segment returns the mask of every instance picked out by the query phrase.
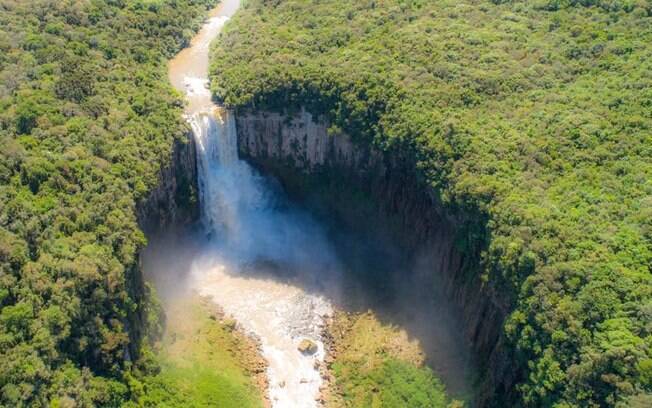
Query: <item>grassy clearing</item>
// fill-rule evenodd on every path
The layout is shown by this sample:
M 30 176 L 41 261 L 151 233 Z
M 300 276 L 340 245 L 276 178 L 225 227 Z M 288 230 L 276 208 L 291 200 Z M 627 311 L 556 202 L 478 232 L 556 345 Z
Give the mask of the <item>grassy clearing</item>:
M 394 327 L 381 324 L 371 312 L 361 314 L 337 313 L 330 326 L 332 360 L 329 363 L 331 373 L 334 377 L 327 398 L 327 407 L 433 407 L 462 406 L 458 401 L 450 402 L 443 385 L 430 369 L 423 365 L 424 356 L 417 341 L 410 340 L 405 332 Z
M 175 302 L 166 309 L 167 323 L 166 332 L 156 353 L 162 369 L 158 375 L 147 378 L 143 383 L 143 394 L 138 402 L 140 406 L 155 407 L 208 407 L 233 408 L 264 407 L 264 401 L 262 391 L 265 387 L 264 378 L 265 362 L 259 357 L 255 343 L 234 328 L 234 322 L 224 319 L 209 303 L 198 298 L 193 298 Z

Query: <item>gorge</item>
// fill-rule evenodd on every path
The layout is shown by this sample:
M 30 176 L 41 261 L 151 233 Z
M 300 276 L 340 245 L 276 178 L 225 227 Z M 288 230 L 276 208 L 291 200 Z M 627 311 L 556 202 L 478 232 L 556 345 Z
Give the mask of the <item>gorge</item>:
M 538 368 L 524 361 L 541 351 L 524 352 L 521 341 L 532 341 L 535 351 L 539 343 L 519 334 L 515 327 L 530 324 L 521 312 L 513 313 L 516 302 L 527 305 L 506 274 L 513 273 L 529 276 L 535 266 L 534 251 L 519 252 L 519 241 L 497 239 L 492 235 L 504 228 L 491 219 L 487 207 L 475 200 L 453 204 L 444 178 L 446 154 L 457 157 L 461 135 L 453 123 L 441 131 L 447 144 L 437 153 L 397 137 L 398 141 L 370 137 L 382 126 L 395 130 L 369 110 L 359 117 L 356 102 L 342 108 L 343 91 L 324 84 L 303 84 L 304 78 L 292 80 L 258 76 L 242 87 L 240 74 L 225 66 L 223 60 L 235 61 L 241 70 L 251 69 L 237 60 L 248 47 L 232 40 L 244 36 L 237 27 L 219 42 L 211 88 L 234 109 L 213 111 L 212 118 L 195 125 L 195 135 L 208 133 L 211 126 L 220 128 L 221 146 L 213 154 L 219 162 L 238 163 L 238 182 L 228 177 L 212 191 L 206 177 L 198 185 L 204 224 L 224 225 L 225 215 L 238 220 L 236 229 L 244 228 L 246 238 L 235 246 L 220 248 L 230 254 L 254 250 L 254 261 L 246 265 L 249 282 L 228 276 L 229 266 L 220 266 L 227 276 L 220 273 L 196 286 L 198 291 L 213 298 L 240 321 L 250 320 L 246 312 L 256 311 L 255 303 L 242 302 L 235 294 L 244 293 L 256 299 L 255 290 L 285 299 L 286 305 L 273 304 L 268 296 L 260 300 L 272 310 L 287 309 L 287 298 L 282 292 L 307 291 L 321 297 L 310 308 L 324 311 L 313 323 L 318 327 L 330 319 L 328 308 L 354 313 L 371 309 L 382 322 L 404 330 L 425 354 L 426 363 L 446 386 L 450 396 L 473 406 L 502 406 L 535 401 L 547 393 L 534 386 L 529 394 L 522 393 L 524 383 L 539 381 L 527 373 Z M 287 222 L 277 211 L 300 208 L 309 221 L 295 224 L 304 233 L 316 221 L 318 229 L 302 237 L 288 239 Z M 283 407 L 293 386 L 270 365 L 268 369 L 270 397 Z M 319 241 L 316 252 L 329 254 L 329 266 L 316 268 L 309 262 L 295 262 L 296 252 L 311 252 L 304 244 L 309 238 Z M 306 374 L 299 377 L 299 384 L 317 384 L 303 394 L 304 402 L 314 398 L 321 379 Z M 233 212 L 228 205 L 238 202 L 267 214 L 252 225 L 247 222 L 256 211 Z M 251 274 L 288 285 L 260 286 L 249 293 L 244 286 L 253 285 Z M 324 350 L 321 337 L 331 338 L 327 323 L 325 331 L 312 331 L 312 339 L 318 342 L 320 363 Z M 262 78 L 274 84 L 270 89 L 263 83 L 255 96 L 238 94 L 249 85 L 255 86 Z M 326 365 L 338 380 L 337 356 Z M 252 201 L 239 193 L 254 190 L 259 197 Z M 250 10 L 272 12 L 266 5 L 255 4 Z M 267 329 L 249 326 L 249 333 L 259 334 Z M 207 202 L 220 203 L 212 208 L 216 213 L 205 210 Z M 297 356 L 296 350 L 288 346 L 286 356 Z M 300 336 L 291 337 L 284 345 L 299 342 Z M 334 390 L 347 396 L 346 384 Z M 505 258 L 514 257 L 515 265 L 505 265 Z M 478 185 L 478 194 L 483 198 L 488 192 Z M 575 375 L 574 363 L 569 363 L 569 376 Z M 258 187 L 251 188 L 251 179 L 259 179 Z M 205 167 L 199 147 L 199 168 Z M 364 92 L 358 97 L 372 106 Z M 548 324 L 540 317 L 531 324 Z M 268 317 L 262 309 L 252 314 Z M 334 100 L 337 111 L 327 110 Z M 576 398 L 559 394 L 554 398 Z M 194 93 L 210 94 L 201 88 Z M 254 169 L 238 160 L 245 159 Z M 525 228 L 523 240 L 530 235 Z
M 0 0 L 0 407 L 218 407 L 222 408 L 347 407 L 459 407 L 646 408 L 652 406 L 652 0 L 437 0 Z
M 410 207 L 416 205 L 429 212 L 432 204 L 414 196 L 415 181 L 386 164 L 379 153 L 354 144 L 347 135 L 328 135 L 325 124 L 316 124 L 306 111 L 294 119 L 271 113 L 233 112 L 215 105 L 207 88 L 208 45 L 239 2 L 226 1 L 218 8 L 188 48 L 170 63 L 170 79 L 187 97 L 186 116 L 192 128 L 191 140 L 176 147 L 175 159 L 187 162 L 173 164 L 175 175 L 161 178 L 174 181 L 152 197 L 163 208 L 178 199 L 177 179 L 190 180 L 197 192 L 199 225 L 186 232 L 159 240 L 156 235 L 166 236 L 165 231 L 154 232 L 144 256 L 145 274 L 156 283 L 164 301 L 193 292 L 211 299 L 249 335 L 255 338 L 267 363 L 267 396 L 273 407 L 309 407 L 324 401 L 323 390 L 329 387 L 321 378 L 330 378 L 323 360 L 329 351 L 323 340 L 334 309 L 350 313 L 374 312 L 382 322 L 404 333 L 445 385 L 450 396 L 475 404 L 473 382 L 480 383 L 474 353 L 493 349 L 501 316 L 481 318 L 486 307 L 478 292 L 466 291 L 463 279 L 455 276 L 464 263 L 453 247 L 454 229 L 437 214 L 435 219 L 423 218 L 429 225 L 414 225 Z M 315 354 L 304 355 L 296 349 L 306 339 L 318 345 Z M 353 221 L 357 217 L 375 217 L 385 213 L 388 221 L 378 224 Z M 308 186 L 318 173 L 326 175 L 316 183 L 327 189 L 317 193 Z M 358 202 L 343 201 L 345 192 L 361 198 Z M 403 239 L 415 227 L 419 230 L 412 241 Z M 480 344 L 474 352 L 469 345 L 474 338 Z M 464 298 L 474 300 L 464 311 Z M 456 306 L 452 300 L 456 293 L 460 300 Z M 467 325 L 460 323 L 465 313 Z M 254 167 L 239 158 L 245 157 Z M 346 171 L 350 180 L 341 177 Z

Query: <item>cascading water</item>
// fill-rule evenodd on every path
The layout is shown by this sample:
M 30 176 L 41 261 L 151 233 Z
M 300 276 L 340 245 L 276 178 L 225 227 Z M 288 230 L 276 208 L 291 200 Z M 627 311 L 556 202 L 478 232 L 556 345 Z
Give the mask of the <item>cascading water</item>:
M 245 171 L 247 166 L 238 162 L 237 153 L 237 138 L 234 121 L 230 120 L 228 115 L 221 115 L 217 108 L 212 111 L 205 111 L 196 113 L 189 119 L 197 146 L 199 195 L 202 221 L 206 230 L 211 232 L 224 229 L 232 233 L 236 231 L 237 227 L 234 223 L 238 218 L 237 214 L 227 212 L 237 210 L 238 204 L 232 201 L 239 199 L 235 195 L 240 191 L 238 186 L 226 184 L 237 179 L 237 173 Z M 246 175 L 242 175 L 244 179 L 251 179 Z M 223 201 L 231 198 L 231 203 Z M 231 195 L 224 194 L 227 190 Z
M 247 331 L 259 339 L 264 357 L 268 360 L 269 396 L 273 405 L 280 407 L 315 407 L 321 381 L 318 369 L 324 357 L 324 347 L 321 341 L 321 333 L 325 317 L 331 313 L 330 304 L 322 297 L 310 294 L 296 286 L 260 275 L 271 264 L 277 274 L 279 270 L 295 271 L 300 269 L 303 277 L 312 275 L 318 282 L 321 274 L 330 275 L 339 268 L 318 226 L 307 216 L 283 203 L 270 182 L 237 157 L 237 135 L 234 121 L 227 110 L 216 108 L 193 114 L 190 118 L 197 146 L 199 187 L 202 222 L 212 244 L 211 249 L 196 261 L 193 267 L 194 286 L 200 294 L 210 296 Z M 317 346 L 317 352 L 312 355 L 303 355 L 297 347 L 304 338 L 313 341 Z
M 204 228 L 218 248 L 234 262 L 245 264 L 260 261 L 268 261 L 290 268 L 310 268 L 314 273 L 337 270 L 336 260 L 318 224 L 312 221 L 311 217 L 288 204 L 273 179 L 264 177 L 244 161 L 239 160 L 237 152 L 237 136 L 235 122 L 227 109 L 216 107 L 210 110 L 196 113 L 189 118 L 196 142 L 198 162 L 198 177 L 201 218 Z
M 216 37 L 225 22 L 239 6 L 239 0 L 224 0 L 190 45 L 170 62 L 169 76 L 173 85 L 187 97 L 186 114 L 196 141 L 201 222 L 206 233 L 206 249 L 194 260 L 190 285 L 201 295 L 210 297 L 247 332 L 259 339 L 263 355 L 268 362 L 269 400 L 274 407 L 316 407 L 322 380 L 317 368 L 324 359 L 324 346 L 320 340 L 325 317 L 331 313 L 331 305 L 322 297 L 310 293 L 306 288 L 322 284 L 340 269 L 320 228 L 306 215 L 286 203 L 272 181 L 261 176 L 245 162 L 238 159 L 236 124 L 229 112 L 213 103 L 208 86 L 208 54 L 210 41 Z M 319 349 L 312 355 L 304 355 L 297 348 L 303 338 L 315 342 Z M 302 277 L 301 287 L 295 282 L 298 275 Z

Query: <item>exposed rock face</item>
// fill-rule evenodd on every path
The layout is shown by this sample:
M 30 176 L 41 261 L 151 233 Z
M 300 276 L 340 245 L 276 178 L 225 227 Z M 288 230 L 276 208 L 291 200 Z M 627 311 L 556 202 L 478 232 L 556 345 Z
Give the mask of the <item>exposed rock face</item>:
M 455 242 L 468 226 L 477 221 L 465 216 L 454 216 L 439 204 L 436 193 L 422 183 L 413 163 L 399 151 L 384 153 L 367 143 L 357 143 L 347 134 L 329 134 L 328 125 L 315 121 L 310 113 L 303 111 L 290 117 L 278 113 L 241 111 L 236 113 L 240 156 L 279 178 L 290 194 L 299 194 L 313 179 L 311 187 L 324 190 L 319 201 L 333 208 L 335 213 L 345 221 L 360 227 L 390 233 L 400 241 L 403 247 L 417 255 L 426 253 L 430 272 L 440 277 L 448 295 L 458 308 L 466 335 L 482 364 L 483 379 L 477 400 L 479 406 L 493 405 L 513 392 L 511 388 L 517 374 L 510 367 L 510 358 L 503 344 L 502 327 L 508 311 L 507 301 L 489 284 L 483 284 L 479 276 L 480 249 L 460 251 Z M 345 196 L 350 195 L 352 190 L 367 197 L 374 208 L 365 212 L 347 209 L 352 207 Z
M 326 125 L 315 123 L 310 113 L 303 111 L 291 119 L 277 113 L 266 112 L 253 114 L 237 114 L 240 153 L 252 158 L 270 158 L 292 160 L 297 168 L 306 171 L 325 165 L 338 166 L 343 165 L 350 167 L 358 165 L 366 167 L 379 164 L 380 154 L 369 157 L 370 151 L 354 145 L 350 137 L 345 134 L 329 135 Z
M 167 166 L 161 168 L 158 186 L 152 190 L 147 198 L 137 204 L 136 213 L 139 225 L 147 235 L 153 234 L 170 225 L 179 225 L 196 220 L 198 215 L 198 206 L 195 197 L 197 189 L 197 177 L 196 154 L 194 138 L 189 132 L 186 140 L 175 140 L 171 156 Z M 131 297 L 138 300 L 138 309 L 127 318 L 126 324 L 129 329 L 130 342 L 129 349 L 124 351 L 128 359 L 137 358 L 143 336 L 145 316 L 143 307 L 146 296 L 146 289 L 142 271 L 140 255 L 137 264 L 132 265 L 127 274 Z
M 195 143 L 192 135 L 188 134 L 186 140 L 175 140 L 169 165 L 161 169 L 159 179 L 159 185 L 151 191 L 147 199 L 137 205 L 137 215 L 140 226 L 146 233 L 150 233 L 161 230 L 165 227 L 174 224 L 180 225 L 197 219 L 198 213 L 198 205 L 195 198 L 197 194 L 197 172 Z

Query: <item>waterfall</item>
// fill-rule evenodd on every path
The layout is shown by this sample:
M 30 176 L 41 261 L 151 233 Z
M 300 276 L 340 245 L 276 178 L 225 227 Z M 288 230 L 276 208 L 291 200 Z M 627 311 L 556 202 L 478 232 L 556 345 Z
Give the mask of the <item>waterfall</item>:
M 325 351 L 321 336 L 325 318 L 332 313 L 330 302 L 308 290 L 317 285 L 327 285 L 327 279 L 336 277 L 340 270 L 336 257 L 321 228 L 309 215 L 289 204 L 274 180 L 263 176 L 238 157 L 236 125 L 234 115 L 213 103 L 208 85 L 208 53 L 210 41 L 217 35 L 226 20 L 237 8 L 238 0 L 223 0 L 222 14 L 210 19 L 188 48 L 181 52 L 170 64 L 170 79 L 177 89 L 186 95 L 186 111 L 196 144 L 198 181 L 201 223 L 206 236 L 199 254 L 194 255 L 190 286 L 202 296 L 208 296 L 249 333 L 260 341 L 262 354 L 268 362 L 267 375 L 269 382 L 267 395 L 274 408 L 316 408 L 322 379 L 316 367 L 323 366 Z M 310 339 L 317 344 L 319 350 L 312 355 L 304 355 L 296 349 L 303 339 Z
M 275 186 L 274 180 L 264 177 L 244 161 L 238 158 L 235 119 L 227 109 L 215 108 L 209 111 L 196 112 L 190 119 L 196 143 L 198 162 L 198 183 L 202 225 L 209 236 L 221 246 L 223 252 L 228 252 L 233 261 L 240 264 L 249 262 L 268 261 L 288 267 L 310 267 L 316 270 L 330 270 L 335 262 L 321 228 L 308 216 L 295 208 L 285 205 L 283 195 Z
M 210 233 L 224 232 L 229 235 L 237 232 L 238 228 L 237 222 L 238 218 L 237 210 L 239 206 L 237 201 L 242 198 L 237 195 L 240 191 L 237 185 L 238 173 L 244 173 L 243 164 L 238 161 L 237 152 L 237 135 L 234 121 L 226 110 L 213 109 L 209 111 L 201 111 L 192 115 L 190 122 L 196 142 L 197 156 L 199 195 L 202 222 L 206 231 Z
M 235 120 L 227 109 L 215 108 L 194 113 L 189 119 L 196 142 L 201 221 L 208 238 L 210 251 L 194 263 L 195 286 L 201 295 L 212 297 L 222 308 L 260 341 L 262 353 L 268 362 L 269 397 L 274 407 L 291 408 L 315 407 L 321 381 L 320 372 L 316 369 L 324 360 L 325 348 L 320 335 L 326 316 L 332 313 L 330 303 L 321 296 L 307 293 L 302 288 L 285 282 L 279 276 L 270 280 L 264 269 L 272 265 L 272 270 L 281 271 L 286 278 L 300 271 L 302 282 L 309 286 L 323 284 L 336 275 L 340 268 L 320 226 L 299 209 L 287 204 L 280 189 L 274 187 L 273 180 L 264 177 L 238 157 Z M 299 342 L 310 338 L 318 347 L 314 355 L 303 355 L 297 349 Z
M 207 111 L 202 111 L 194 114 L 190 119 L 196 142 L 198 161 L 198 180 L 201 220 L 206 233 L 230 247 L 231 252 L 242 256 L 249 255 L 253 256 L 262 255 L 253 250 L 256 244 L 256 229 L 254 223 L 264 211 L 272 206 L 262 178 L 245 162 L 238 158 L 235 120 L 228 110 L 217 108 Z

